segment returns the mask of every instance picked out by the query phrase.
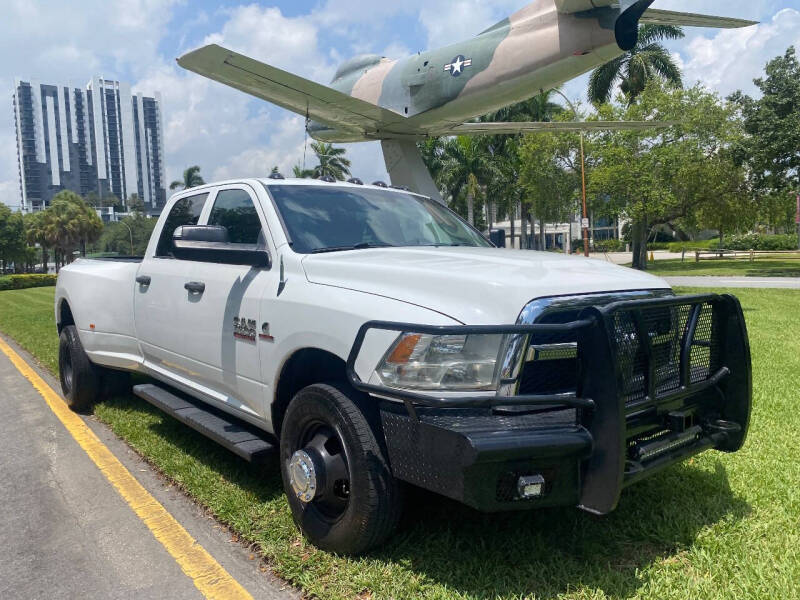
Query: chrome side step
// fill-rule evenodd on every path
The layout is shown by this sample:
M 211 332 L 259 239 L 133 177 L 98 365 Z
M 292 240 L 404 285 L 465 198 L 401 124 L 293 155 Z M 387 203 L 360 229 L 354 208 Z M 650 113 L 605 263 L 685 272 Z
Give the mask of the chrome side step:
M 257 464 L 264 463 L 276 453 L 276 448 L 256 429 L 230 416 L 215 410 L 196 400 L 189 400 L 154 384 L 142 384 L 133 387 L 134 394 L 181 422 L 214 441 L 249 462 Z

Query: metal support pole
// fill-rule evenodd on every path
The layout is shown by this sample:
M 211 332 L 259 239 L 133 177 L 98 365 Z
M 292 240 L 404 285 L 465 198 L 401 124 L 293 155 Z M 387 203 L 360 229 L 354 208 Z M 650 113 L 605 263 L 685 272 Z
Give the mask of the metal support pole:
M 584 255 L 589 258 L 589 228 L 586 197 L 585 157 L 584 148 L 584 132 L 580 131 L 580 138 L 581 166 L 582 190 L 582 224 L 581 222 L 583 237 Z M 554 88 L 553 91 L 560 95 L 566 101 L 573 113 L 575 122 L 579 122 L 579 114 L 575 106 L 563 92 L 557 88 Z M 539 91 L 543 94 L 543 89 Z
M 581 162 L 582 190 L 582 224 L 583 234 L 584 256 L 589 258 L 589 233 L 586 194 L 585 161 L 584 148 L 584 133 L 581 131 L 580 138 Z
M 133 256 L 134 254 L 134 250 L 132 234 L 132 230 L 130 226 L 128 224 L 121 220 L 120 223 L 124 225 L 129 229 L 130 239 L 130 244 L 131 250 L 130 255 Z

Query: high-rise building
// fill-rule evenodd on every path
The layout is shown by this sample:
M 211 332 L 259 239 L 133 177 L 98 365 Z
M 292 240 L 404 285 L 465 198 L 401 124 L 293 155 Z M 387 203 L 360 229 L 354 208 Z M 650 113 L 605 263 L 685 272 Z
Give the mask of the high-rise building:
M 26 81 L 16 80 L 13 100 L 18 148 L 18 158 L 22 207 L 24 211 L 35 211 L 47 207 L 58 192 L 67 188 L 84 196 L 93 193 L 102 198 L 113 195 L 122 201 L 124 208 L 135 193 L 143 203 L 148 213 L 158 213 L 166 200 L 163 134 L 160 93 L 150 97 L 131 93 L 130 84 L 94 77 L 84 89 L 44 84 L 34 80 Z

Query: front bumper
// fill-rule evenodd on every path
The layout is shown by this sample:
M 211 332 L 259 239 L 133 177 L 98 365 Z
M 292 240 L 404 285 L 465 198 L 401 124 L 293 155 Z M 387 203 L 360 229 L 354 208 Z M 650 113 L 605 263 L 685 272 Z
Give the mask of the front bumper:
M 573 504 L 593 513 L 604 514 L 614 510 L 624 487 L 665 467 L 712 447 L 730 453 L 742 447 L 749 425 L 752 392 L 749 342 L 739 300 L 727 294 L 630 300 L 586 308 L 570 323 L 502 326 L 423 326 L 405 323 L 371 322 L 362 325 L 348 359 L 348 375 L 353 387 L 389 401 L 381 402 L 381 417 L 391 467 L 395 477 L 486 511 L 491 511 Z M 485 333 L 525 336 L 526 346 L 539 335 L 572 335 L 577 345 L 577 386 L 573 393 L 442 398 L 362 382 L 353 369 L 367 332 L 373 329 L 449 335 Z M 523 477 L 544 480 L 541 492 L 534 497 L 523 497 L 517 485 Z

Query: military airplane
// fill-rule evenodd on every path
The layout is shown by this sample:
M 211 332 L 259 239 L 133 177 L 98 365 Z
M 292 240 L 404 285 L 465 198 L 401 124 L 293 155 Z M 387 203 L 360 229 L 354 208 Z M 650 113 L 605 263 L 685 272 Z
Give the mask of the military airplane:
M 509 122 L 474 122 L 476 118 L 556 87 L 619 56 L 636 45 L 640 23 L 727 28 L 748 27 L 756 22 L 737 19 L 651 9 L 654 0 L 536 0 L 469 40 L 394 61 L 377 55 L 361 55 L 342 64 L 327 87 L 216 45 L 207 45 L 178 58 L 178 65 L 304 116 L 308 134 L 318 140 L 332 142 L 381 141 L 385 162 L 392 184 L 440 199 L 439 193 L 421 159 L 415 142 L 430 136 L 512 134 L 529 131 L 650 127 L 653 122 L 592 122 L 570 123 Z

